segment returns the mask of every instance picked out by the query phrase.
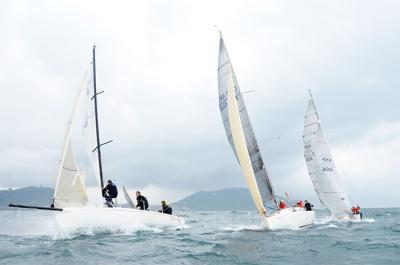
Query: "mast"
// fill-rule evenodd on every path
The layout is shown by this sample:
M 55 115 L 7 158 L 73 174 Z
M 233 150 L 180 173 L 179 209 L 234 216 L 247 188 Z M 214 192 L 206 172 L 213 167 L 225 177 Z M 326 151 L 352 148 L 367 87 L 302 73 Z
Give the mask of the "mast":
M 101 148 L 99 132 L 98 112 L 97 107 L 97 95 L 98 95 L 96 87 L 96 67 L 95 54 L 95 50 L 96 46 L 94 44 L 93 49 L 93 58 L 92 62 L 93 66 L 93 83 L 94 95 L 92 99 L 94 100 L 95 121 L 97 146 L 96 147 L 98 156 L 99 174 L 100 174 L 101 190 L 104 186 L 103 175 L 102 167 L 101 152 Z M 102 93 L 101 91 L 99 94 Z

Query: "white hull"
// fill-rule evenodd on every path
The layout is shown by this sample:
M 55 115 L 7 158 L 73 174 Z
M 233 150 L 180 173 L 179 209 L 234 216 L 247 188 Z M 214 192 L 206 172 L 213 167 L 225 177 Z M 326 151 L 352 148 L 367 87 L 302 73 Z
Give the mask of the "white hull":
M 184 225 L 184 219 L 174 215 L 170 215 L 152 211 L 146 211 L 129 208 L 98 208 L 82 207 L 80 208 L 64 208 L 63 211 L 55 212 L 55 218 L 58 225 L 62 230 L 68 231 L 85 228 L 99 228 L 106 227 L 119 228 L 133 225 L 138 227 L 142 226 L 153 227 L 178 227 Z
M 360 221 L 361 219 L 361 215 L 359 214 L 348 214 L 350 215 L 340 216 L 342 217 L 337 217 L 333 216 L 333 219 L 335 219 L 339 221 L 345 222 L 350 221 Z
M 361 215 L 359 214 L 354 214 L 351 218 L 351 220 L 361 220 Z
M 314 224 L 315 218 L 315 211 L 306 211 L 302 208 L 296 207 L 289 207 L 291 208 L 286 208 L 275 212 L 267 217 L 263 218 L 263 224 L 266 228 L 271 230 L 282 229 L 296 229 L 310 225 Z

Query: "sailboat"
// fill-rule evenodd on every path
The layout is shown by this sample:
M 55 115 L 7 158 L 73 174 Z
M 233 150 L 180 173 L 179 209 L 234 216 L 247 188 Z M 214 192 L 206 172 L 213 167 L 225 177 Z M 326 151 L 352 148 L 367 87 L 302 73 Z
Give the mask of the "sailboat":
M 228 140 L 239 163 L 251 195 L 262 221 L 262 225 L 268 229 L 287 229 L 298 228 L 313 224 L 315 217 L 314 211 L 306 211 L 302 208 L 298 207 L 279 208 L 273 188 L 259 149 L 250 121 L 242 95 L 235 75 L 232 66 L 221 32 L 220 33 L 218 72 L 219 104 L 223 123 Z
M 348 219 L 361 219 L 359 214 L 354 215 L 351 211 L 351 206 L 343 185 L 342 181 L 338 173 L 326 139 L 324 133 L 312 95 L 310 90 L 310 97 L 305 117 L 303 137 L 304 149 L 304 157 L 307 165 L 308 171 L 316 192 L 323 206 L 327 208 L 333 218 L 345 220 Z
M 109 142 L 101 143 L 100 139 L 98 109 L 98 104 L 97 97 L 104 91 L 98 92 L 96 85 L 96 69 L 95 52 L 96 46 L 93 47 L 92 69 L 85 74 L 80 88 L 77 92 L 74 100 L 73 109 L 69 117 L 66 130 L 62 149 L 59 169 L 52 203 L 50 207 L 41 207 L 9 204 L 10 207 L 28 208 L 54 211 L 55 218 L 57 223 L 62 230 L 78 229 L 88 227 L 117 227 L 133 225 L 139 225 L 163 227 L 174 227 L 184 225 L 184 219 L 174 215 L 170 215 L 152 211 L 147 211 L 135 209 L 132 200 L 124 187 L 124 196 L 128 199 L 128 204 L 131 208 L 113 207 L 107 207 L 104 203 L 102 188 L 104 185 L 101 147 Z M 97 198 L 92 201 L 88 199 L 87 189 L 85 185 L 85 174 L 80 170 L 74 154 L 72 140 L 72 127 L 77 124 L 76 117 L 82 96 L 86 96 L 86 114 L 84 118 L 84 126 L 83 130 L 86 138 L 86 148 L 88 153 L 91 166 L 91 170 L 97 181 L 98 187 Z

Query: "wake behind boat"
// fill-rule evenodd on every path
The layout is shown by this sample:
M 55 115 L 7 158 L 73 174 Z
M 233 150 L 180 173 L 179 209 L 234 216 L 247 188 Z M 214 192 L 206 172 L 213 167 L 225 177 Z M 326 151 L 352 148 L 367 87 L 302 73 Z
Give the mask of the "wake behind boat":
M 255 205 L 262 219 L 262 224 L 269 229 L 289 229 L 298 228 L 313 224 L 316 214 L 312 211 L 307 211 L 301 207 L 292 207 L 279 210 L 278 204 L 256 140 L 239 86 L 234 73 L 221 33 L 220 34 L 218 73 L 219 101 L 219 105 L 223 122 L 228 140 L 239 163 Z
M 10 207 L 29 208 L 44 210 L 53 210 L 57 224 L 63 230 L 100 227 L 117 227 L 135 225 L 163 227 L 175 227 L 184 225 L 184 219 L 174 215 L 144 210 L 135 209 L 134 205 L 125 188 L 123 188 L 126 199 L 130 208 L 125 208 L 117 207 L 112 200 L 112 198 L 104 194 L 104 189 L 103 172 L 101 154 L 101 147 L 111 141 L 103 143 L 100 140 L 97 97 L 102 92 L 97 92 L 96 83 L 96 74 L 95 45 L 93 48 L 93 57 L 91 73 L 86 73 L 83 79 L 81 86 L 75 97 L 73 108 L 68 121 L 61 155 L 60 166 L 51 207 L 42 207 L 18 205 L 9 204 Z M 80 102 L 84 93 L 86 97 L 86 110 L 83 129 L 86 140 L 86 147 L 91 166 L 91 170 L 97 181 L 98 187 L 97 198 L 92 201 L 88 199 L 85 176 L 79 168 L 72 147 L 72 129 L 76 122 L 76 118 Z M 103 197 L 107 198 L 105 204 Z
M 321 125 L 318 113 L 316 109 L 314 101 L 310 91 L 310 97 L 305 117 L 303 137 L 304 149 L 304 158 L 305 158 L 309 174 L 314 186 L 316 192 L 320 200 L 321 204 L 327 208 L 333 218 L 341 220 L 359 220 L 362 216 L 359 207 L 351 207 L 348 197 L 345 191 L 344 186 L 337 170 Z

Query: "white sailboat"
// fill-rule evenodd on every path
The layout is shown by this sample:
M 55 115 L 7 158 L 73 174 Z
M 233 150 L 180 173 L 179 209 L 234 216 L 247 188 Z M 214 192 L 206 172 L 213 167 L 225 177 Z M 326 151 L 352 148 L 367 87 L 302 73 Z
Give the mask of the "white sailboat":
M 310 91 L 310 97 L 305 117 L 303 137 L 304 149 L 304 154 L 309 174 L 321 203 L 329 210 L 332 217 L 336 219 L 344 219 L 344 220 L 352 218 L 359 219 L 361 215 L 354 215 L 351 211 L 351 206 L 343 185 L 342 181 L 337 171 L 326 139 L 320 122 L 319 116 L 314 103 L 312 96 Z
M 276 197 L 257 144 L 242 96 L 239 86 L 237 81 L 221 33 L 220 35 L 218 70 L 219 105 L 226 134 L 235 155 L 238 161 L 255 205 L 262 219 L 263 226 L 269 229 L 289 229 L 302 227 L 313 224 L 316 214 L 312 211 L 306 211 L 302 208 L 298 207 L 290 207 L 280 210 L 276 201 Z
M 157 212 L 140 210 L 132 208 L 133 203 L 124 187 L 125 196 L 129 197 L 128 201 L 130 208 L 113 207 L 111 208 L 105 206 L 102 196 L 103 176 L 101 154 L 101 146 L 107 143 L 100 143 L 97 109 L 97 97 L 101 92 L 97 92 L 96 87 L 96 72 L 95 47 L 93 47 L 93 59 L 92 63 L 93 67 L 91 73 L 86 73 L 81 86 L 76 95 L 73 109 L 70 115 L 67 126 L 61 155 L 60 166 L 58 173 L 54 194 L 53 202 L 51 207 L 41 207 L 18 205 L 11 204 L 10 207 L 30 208 L 54 211 L 56 222 L 62 230 L 80 229 L 87 227 L 114 227 L 118 228 L 123 226 L 138 225 L 164 227 L 174 227 L 184 225 L 184 219 L 174 215 L 170 215 Z M 80 101 L 82 97 L 84 91 L 87 101 L 87 113 L 85 119 L 84 132 L 87 142 L 87 148 L 91 163 L 91 167 L 98 182 L 98 199 L 93 201 L 88 200 L 87 190 L 85 184 L 85 176 L 80 171 L 73 152 L 71 136 Z

